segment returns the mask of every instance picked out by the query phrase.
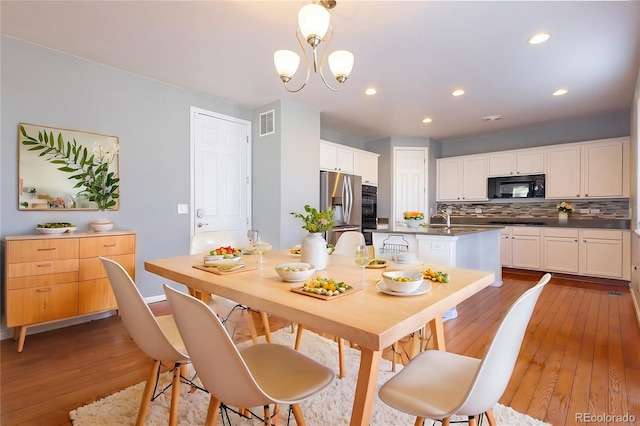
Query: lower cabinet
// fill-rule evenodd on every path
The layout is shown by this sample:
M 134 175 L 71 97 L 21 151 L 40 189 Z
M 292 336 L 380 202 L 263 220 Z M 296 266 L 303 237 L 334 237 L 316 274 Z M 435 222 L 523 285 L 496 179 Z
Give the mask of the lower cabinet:
M 561 228 L 544 228 L 543 247 L 543 269 L 549 271 L 560 272 L 574 274 L 580 273 L 579 238 L 579 229 Z
M 513 268 L 528 269 L 541 269 L 541 246 L 540 237 L 541 233 L 539 228 L 527 227 L 512 227 L 511 245 L 512 251 L 512 262 L 511 264 Z
M 16 327 L 15 335 L 18 340 L 18 351 L 22 351 L 27 328 L 38 324 L 117 309 L 116 300 L 99 257 L 104 256 L 117 261 L 128 271 L 131 276 L 135 278 L 135 252 L 136 238 L 135 234 L 126 232 L 109 232 L 105 233 L 73 234 L 5 237 L 5 292 L 6 322 L 8 327 Z

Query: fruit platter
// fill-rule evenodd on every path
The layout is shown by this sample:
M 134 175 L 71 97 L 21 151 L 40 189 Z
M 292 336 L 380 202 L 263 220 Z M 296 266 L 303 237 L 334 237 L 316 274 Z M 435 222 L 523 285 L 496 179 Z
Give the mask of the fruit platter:
M 424 218 L 424 214 L 423 212 L 411 211 L 407 211 L 403 213 L 405 221 L 408 227 L 412 227 L 413 228 L 417 227 L 423 222 Z
M 444 283 L 448 283 L 449 281 L 449 277 L 448 273 L 445 273 L 441 271 L 435 271 L 430 268 L 426 269 L 428 270 L 422 271 L 423 276 L 425 280 L 430 280 L 434 282 Z
M 226 247 L 221 247 L 211 250 L 209 254 L 204 256 L 204 262 L 205 266 L 214 266 L 231 264 L 239 262 L 242 256 L 242 250 L 238 248 L 228 246 Z
M 385 268 L 387 265 L 387 260 L 385 259 L 373 258 L 375 259 L 371 259 L 366 267 L 369 268 L 374 269 Z
M 71 233 L 76 230 L 76 225 L 71 223 L 65 222 L 56 222 L 54 223 L 50 223 L 38 224 L 36 228 L 39 233 L 46 234 L 61 234 L 66 232 Z
M 290 288 L 292 292 L 298 293 L 325 300 L 331 300 L 360 290 L 363 288 L 356 288 L 341 281 L 337 281 L 331 278 L 327 278 L 319 275 L 306 281 L 302 286 Z

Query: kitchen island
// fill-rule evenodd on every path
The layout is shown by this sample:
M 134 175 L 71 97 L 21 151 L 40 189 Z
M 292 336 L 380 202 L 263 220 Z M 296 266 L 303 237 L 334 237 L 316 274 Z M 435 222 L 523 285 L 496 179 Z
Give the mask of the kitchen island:
M 502 286 L 502 270 L 500 254 L 500 237 L 503 226 L 455 225 L 450 227 L 433 225 L 414 228 L 398 225 L 389 229 L 377 229 L 372 231 L 372 240 L 376 257 L 390 258 L 395 252 L 406 251 L 417 254 L 419 260 L 429 267 L 436 266 L 448 266 L 494 272 L 495 280 L 492 286 L 498 287 Z

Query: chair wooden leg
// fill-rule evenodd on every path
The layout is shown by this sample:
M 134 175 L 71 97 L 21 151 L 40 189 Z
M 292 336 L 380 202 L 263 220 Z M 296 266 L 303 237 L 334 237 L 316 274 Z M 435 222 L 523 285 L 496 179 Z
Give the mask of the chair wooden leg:
M 181 365 L 175 367 L 173 371 L 172 390 L 170 407 L 169 422 L 169 426 L 177 426 L 178 420 L 178 412 L 180 392 L 180 375 L 182 374 L 186 375 L 186 365 L 179 364 Z
M 415 426 L 422 426 L 424 423 L 424 418 L 420 417 L 417 417 L 415 422 L 414 425 Z M 444 421 L 443 424 L 444 426 Z
M 297 329 L 296 337 L 294 347 L 295 350 L 299 350 L 300 345 L 302 336 L 304 329 L 304 327 L 300 324 L 298 324 Z
M 497 423 L 492 408 L 490 408 L 486 413 L 488 424 L 489 422 L 489 426 L 497 426 Z
M 205 426 L 215 426 L 217 422 L 218 414 L 221 405 L 221 401 L 216 398 L 212 395 L 210 398 L 210 401 L 205 422 Z
M 245 309 L 242 313 L 242 316 L 247 327 L 249 331 L 254 345 L 258 343 L 257 331 L 255 325 L 251 311 L 249 309 Z
M 151 368 L 143 393 L 136 423 L 136 426 L 144 426 L 146 417 L 151 401 L 153 395 L 153 391 L 155 387 L 157 380 L 157 372 L 160 366 L 160 360 L 153 360 Z
M 478 416 L 476 415 L 472 416 L 469 416 L 469 420 L 468 422 L 469 426 L 478 426 Z
M 302 411 L 300 405 L 298 404 L 292 404 L 292 409 L 296 423 L 299 426 L 306 426 L 306 423 L 303 417 Z
M 392 372 L 396 372 L 396 363 L 401 361 L 397 360 L 399 355 L 398 353 L 399 341 L 396 341 L 394 345 L 393 344 L 391 348 L 392 350 Z
M 263 409 L 264 423 L 265 426 L 270 426 L 270 419 L 271 415 L 270 412 L 269 405 L 264 405 Z
M 450 424 L 450 418 L 448 417 L 443 419 L 442 420 L 442 426 L 449 426 Z
M 267 313 L 261 310 L 260 314 L 264 328 L 265 338 L 268 343 L 271 343 L 271 338 L 269 322 Z
M 338 345 L 339 367 L 339 378 L 344 378 L 346 374 L 345 370 L 344 355 L 344 339 L 340 338 L 338 338 Z

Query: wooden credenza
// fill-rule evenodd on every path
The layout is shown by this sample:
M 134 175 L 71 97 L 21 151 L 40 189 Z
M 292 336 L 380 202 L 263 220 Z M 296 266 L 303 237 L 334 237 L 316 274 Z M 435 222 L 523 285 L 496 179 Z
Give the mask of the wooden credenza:
M 136 234 L 129 232 L 101 232 L 99 233 L 15 236 L 5 237 L 5 306 L 7 327 L 15 327 L 14 338 L 18 340 L 18 352 L 22 351 L 28 327 L 34 325 L 117 309 L 116 300 L 99 257 L 103 256 L 115 260 L 123 266 L 135 280 L 135 261 Z

